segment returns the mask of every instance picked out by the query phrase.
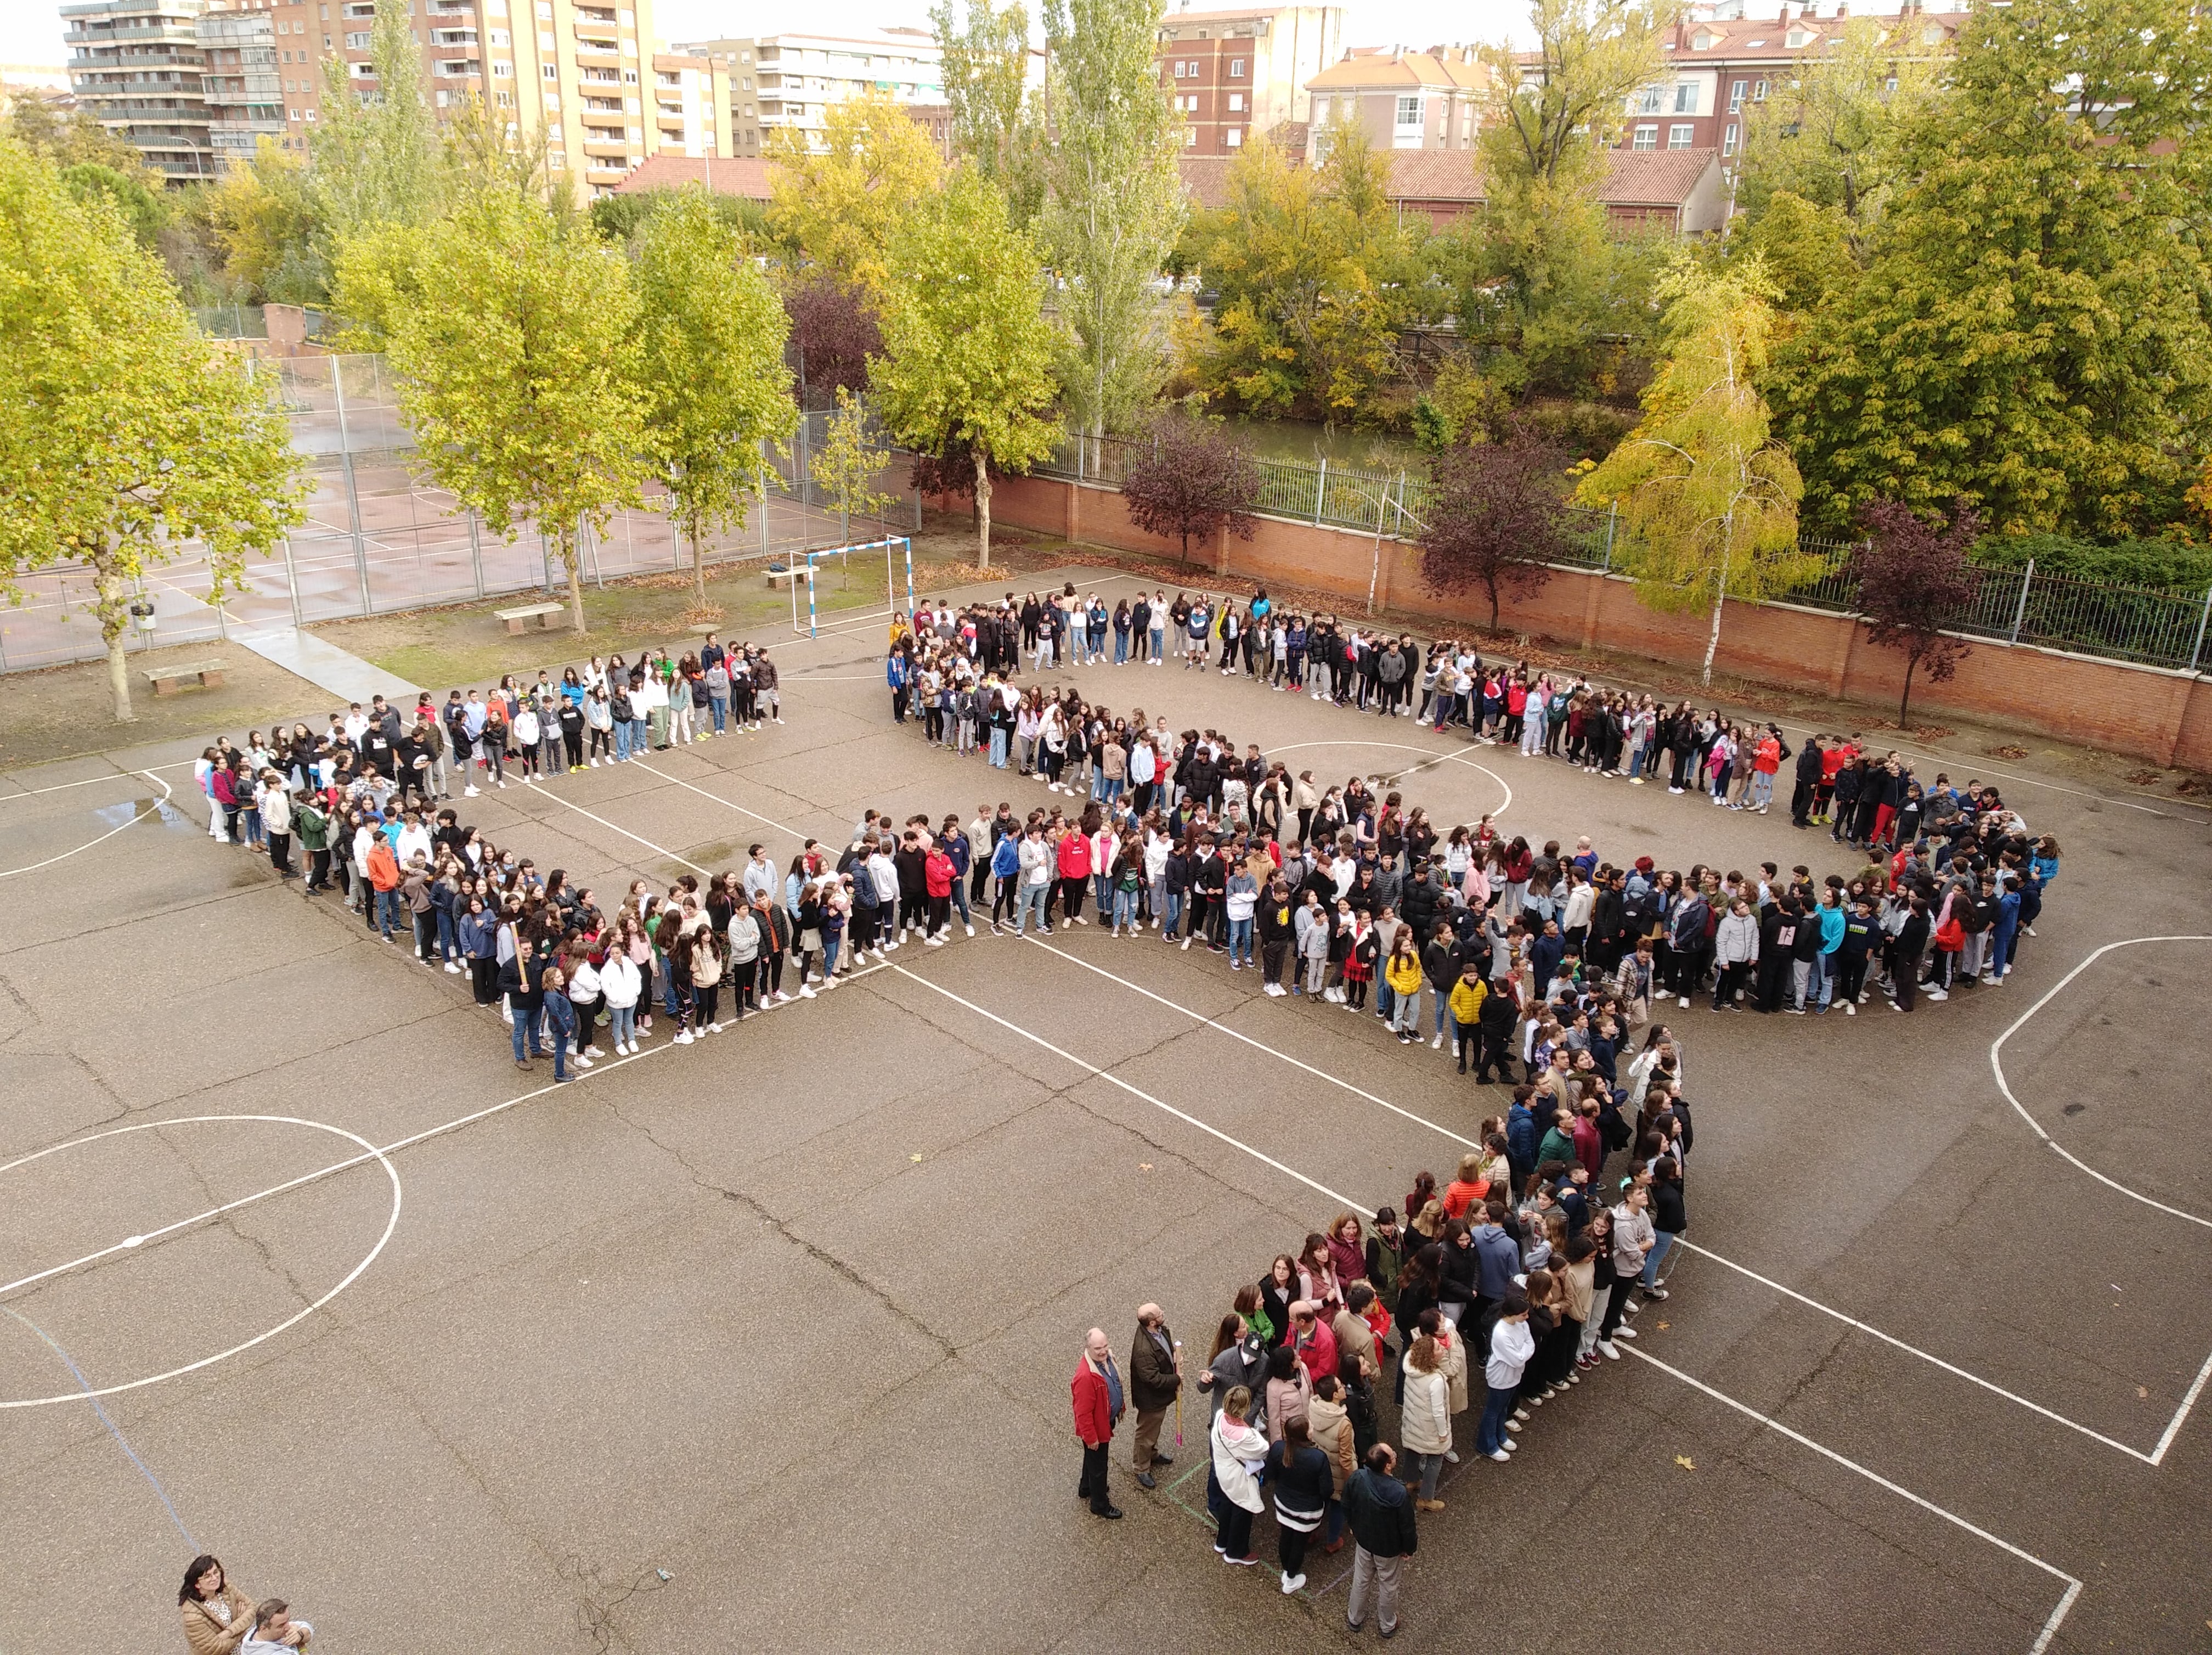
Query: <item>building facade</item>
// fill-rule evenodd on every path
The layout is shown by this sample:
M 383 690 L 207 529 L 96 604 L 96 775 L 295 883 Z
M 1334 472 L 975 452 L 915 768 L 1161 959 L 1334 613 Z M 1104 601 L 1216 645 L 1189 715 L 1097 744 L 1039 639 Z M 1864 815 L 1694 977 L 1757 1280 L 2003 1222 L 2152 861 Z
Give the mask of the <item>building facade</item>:
M 1231 154 L 1284 124 L 1308 122 L 1311 104 L 1308 84 L 1341 56 L 1342 9 L 1333 6 L 1266 6 L 1239 9 L 1170 11 L 1162 21 L 1156 58 L 1162 80 L 1184 123 L 1185 153 L 1200 155 Z
M 196 30 L 204 8 L 201 0 L 94 0 L 60 8 L 70 53 L 68 66 L 77 106 L 93 114 L 105 128 L 135 146 L 166 179 L 181 184 L 213 176 L 218 171 L 210 134 L 209 113 L 203 90 L 204 55 Z
M 823 148 L 827 107 L 865 91 L 884 93 L 912 109 L 925 110 L 945 104 L 939 51 L 932 34 L 918 29 L 892 28 L 879 32 L 849 34 L 782 33 L 775 36 L 726 38 L 678 44 L 677 51 L 719 64 L 728 80 L 726 123 L 732 137 L 727 154 L 748 158 L 763 155 L 774 132 L 789 131 L 813 150 Z
M 1481 106 L 1490 75 L 1473 46 L 1433 46 L 1419 52 L 1399 48 L 1355 48 L 1307 83 L 1312 101 L 1310 131 L 1316 162 L 1326 154 L 1328 129 L 1339 121 L 1356 122 L 1375 149 L 1463 150 L 1473 148 L 1481 120 Z
M 203 55 L 201 88 L 208 114 L 210 146 L 222 167 L 249 160 L 264 137 L 282 143 L 287 134 L 272 12 L 262 9 L 204 11 L 197 21 L 195 33 Z

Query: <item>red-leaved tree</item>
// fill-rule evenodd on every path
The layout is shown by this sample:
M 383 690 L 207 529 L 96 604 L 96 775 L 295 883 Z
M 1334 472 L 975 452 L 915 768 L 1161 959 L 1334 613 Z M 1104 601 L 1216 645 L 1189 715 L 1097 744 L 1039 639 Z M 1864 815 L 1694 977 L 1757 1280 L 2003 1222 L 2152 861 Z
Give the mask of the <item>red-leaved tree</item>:
M 1916 672 L 1935 683 L 1950 679 L 1971 646 L 1945 630 L 1962 619 L 1978 593 L 1981 573 L 1968 562 L 1970 551 L 1983 533 L 1983 520 L 1972 508 L 1954 502 L 1948 527 L 1938 528 L 1899 501 L 1877 500 L 1863 508 L 1858 522 L 1868 538 L 1852 558 L 1851 571 L 1858 584 L 1857 608 L 1874 644 L 1900 650 L 1907 660 L 1898 723 L 1904 727 Z
M 790 367 L 797 376 L 803 406 L 834 407 L 836 390 L 842 387 L 857 397 L 867 388 L 869 356 L 881 353 L 884 345 L 876 314 L 863 296 L 827 275 L 812 273 L 787 289 L 783 300 L 790 322 L 787 350 Z
M 1260 491 L 1260 474 L 1250 451 L 1218 423 L 1165 414 L 1153 423 L 1148 446 L 1128 465 L 1121 485 L 1125 503 L 1132 521 L 1150 533 L 1180 539 L 1182 560 L 1188 563 L 1192 537 L 1206 540 L 1224 528 L 1246 540 L 1253 538 L 1255 525 L 1249 511 Z
M 1563 454 L 1516 424 L 1499 441 L 1440 453 L 1430 462 L 1433 494 L 1417 540 L 1422 551 L 1421 581 L 1429 590 L 1444 596 L 1480 588 L 1488 599 L 1491 630 L 1498 629 L 1501 596 L 1534 593 L 1549 579 L 1548 564 L 1566 556 Z

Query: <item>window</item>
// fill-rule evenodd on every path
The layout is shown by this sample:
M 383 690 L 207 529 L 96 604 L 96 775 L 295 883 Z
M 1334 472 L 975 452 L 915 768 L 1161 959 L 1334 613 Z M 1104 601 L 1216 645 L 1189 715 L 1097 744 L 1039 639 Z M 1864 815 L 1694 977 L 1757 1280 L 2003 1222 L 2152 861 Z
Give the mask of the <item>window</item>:
M 1395 121 L 1398 127 L 1419 126 L 1423 119 L 1423 102 L 1419 95 L 1397 97 L 1395 103 Z
M 538 37 L 538 49 L 541 53 L 550 57 L 555 53 L 556 49 L 556 37 L 550 32 L 540 30 Z
M 489 44 L 496 47 L 508 47 L 511 43 L 511 38 L 508 31 L 502 29 L 490 29 L 489 33 Z
M 1698 88 L 1695 82 L 1684 81 L 1675 86 L 1673 110 L 1674 113 L 1696 113 L 1698 106 Z
M 1644 88 L 1638 94 L 1632 110 L 1633 113 L 1655 114 L 1660 112 L 1663 95 L 1663 88 L 1656 86 Z
M 1194 128 L 1186 128 L 1184 142 L 1185 147 L 1194 147 L 1197 141 L 1197 133 Z
M 1785 45 L 1791 49 L 1801 48 L 1808 44 L 1812 38 L 1811 32 L 1800 26 L 1794 26 L 1789 30 L 1785 39 Z
M 1747 82 L 1739 79 L 1731 84 L 1729 103 L 1729 110 L 1730 113 L 1737 113 L 1741 108 L 1747 88 Z
M 1732 121 L 1726 128 L 1723 137 L 1723 152 L 1724 155 L 1731 155 L 1735 152 L 1739 137 L 1739 126 Z
M 1231 78 L 1243 78 L 1245 74 L 1245 59 L 1233 59 L 1231 64 L 1230 73 Z
M 1754 82 L 1752 100 L 1755 102 L 1764 102 L 1768 98 L 1769 82 L 1765 80 L 1762 79 Z
M 1186 71 L 1186 64 L 1182 60 L 1176 60 L 1172 64 L 1172 75 L 1174 78 L 1181 79 L 1185 78 Z
M 558 68 L 555 64 L 548 63 L 541 66 L 542 77 L 547 81 L 558 81 Z
M 491 66 L 491 74 L 494 78 L 507 79 L 513 77 L 513 64 L 504 61 L 495 61 Z
M 1687 149 L 1692 147 L 1695 129 L 1691 124 L 1676 124 L 1670 126 L 1668 148 L 1671 149 Z
M 1639 125 L 1633 129 L 1632 149 L 1638 151 L 1650 151 L 1656 149 L 1656 125 Z
M 1224 136 L 1225 146 L 1232 150 L 1241 147 L 1242 133 L 1241 129 L 1232 127 L 1227 130 Z
M 1228 98 L 1228 108 L 1232 113 L 1239 113 L 1244 109 L 1244 97 L 1241 92 L 1231 92 Z

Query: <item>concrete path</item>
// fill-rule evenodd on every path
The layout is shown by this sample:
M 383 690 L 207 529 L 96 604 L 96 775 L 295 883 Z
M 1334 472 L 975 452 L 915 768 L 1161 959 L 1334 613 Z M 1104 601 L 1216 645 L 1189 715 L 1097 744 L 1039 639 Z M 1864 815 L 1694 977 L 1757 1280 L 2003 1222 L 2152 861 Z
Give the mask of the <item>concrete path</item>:
M 301 628 L 285 627 L 240 636 L 235 641 L 265 659 L 326 691 L 347 703 L 368 703 L 374 696 L 380 693 L 392 703 L 411 705 L 421 687 L 381 669 Z

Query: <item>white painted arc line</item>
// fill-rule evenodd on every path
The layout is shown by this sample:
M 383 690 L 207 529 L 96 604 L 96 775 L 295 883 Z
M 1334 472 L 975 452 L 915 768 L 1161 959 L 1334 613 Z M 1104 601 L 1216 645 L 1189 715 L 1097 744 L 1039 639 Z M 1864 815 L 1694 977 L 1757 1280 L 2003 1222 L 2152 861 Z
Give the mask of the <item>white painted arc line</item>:
M 2150 1458 L 2152 1464 L 2160 1464 L 2177 1438 L 2190 1414 L 2204 1392 L 2209 1380 L 2212 1382 L 2212 1355 L 2209 1355 L 2187 1390 L 2178 1410 L 2162 1434 Z
M 2158 1201 L 2133 1190 L 2103 1173 L 2058 1143 L 2022 1104 L 2010 1088 L 2002 1062 L 2002 1048 L 2039 1013 L 2100 958 L 2118 949 L 2139 944 L 2180 942 L 2212 943 L 2212 935 L 2179 934 L 2136 937 L 2109 943 L 2090 953 L 2042 995 L 1990 1044 L 1990 1062 L 1998 1089 L 2018 1114 L 2046 1145 L 2092 1178 L 2137 1202 L 2169 1215 L 2211 1230 L 2212 1220 Z
M 2045 1622 L 2029 1655 L 2036 1655 L 2046 1649 L 2081 1588 L 2081 1581 L 2060 1568 L 1758 1410 L 1632 1345 L 1626 1353 L 1763 1426 L 2063 1583 L 2068 1590 Z
M 1276 1058 L 1314 1077 L 1321 1079 L 1416 1124 L 1426 1128 L 1470 1149 L 1480 1150 L 1480 1143 L 1432 1120 L 1394 1104 L 1345 1080 L 1233 1029 L 1040 939 L 1024 935 L 1021 940 L 1105 978 L 1214 1031 Z
M 36 863 L 0 871 L 0 879 L 35 872 L 63 861 L 97 845 L 134 825 L 144 818 L 140 814 L 134 814 L 120 824 L 69 850 Z M 169 784 L 150 772 L 139 771 L 127 773 L 131 775 L 143 775 L 162 790 L 161 805 L 168 805 L 173 799 L 173 792 Z
M 1448 761 L 1458 763 L 1480 771 L 1496 782 L 1505 793 L 1504 803 L 1491 814 L 1502 817 L 1510 810 L 1515 795 L 1510 784 L 1498 774 L 1480 763 L 1449 750 L 1442 751 L 1424 745 L 1379 739 L 1347 738 L 1286 744 L 1273 750 L 1276 753 L 1330 746 L 1361 746 L 1384 747 L 1427 755 L 1425 762 L 1407 767 L 1394 774 L 1401 776 L 1417 773 L 1438 763 Z
M 1015 1024 L 895 963 L 891 970 L 1058 1056 L 1064 1061 L 1155 1107 L 1333 1200 L 1341 1208 L 1356 1212 L 1372 1209 L 1220 1130 L 1217 1128 L 1149 1094 L 1099 1067 L 1091 1063 Z
M 693 783 L 658 770 L 647 762 L 633 758 L 630 762 L 647 773 L 671 784 L 685 788 L 725 807 L 737 812 L 801 842 L 812 836 L 804 835 L 785 824 L 714 794 Z
M 365 1152 L 74 1259 L 0 1286 L 0 1299 L 21 1289 L 96 1263 L 125 1250 L 137 1250 L 150 1243 L 265 1200 L 450 1133 L 562 1090 L 562 1083 L 552 1082 L 508 1099 L 377 1147 L 350 1133 L 345 1135 L 363 1144 Z M 596 1062 L 592 1071 L 577 1076 L 577 1084 L 590 1080 L 602 1067 L 609 1071 L 677 1048 L 672 1041 L 629 1056 Z M 113 1134 L 101 1133 L 87 1139 L 70 1139 L 0 1165 L 0 1175 L 35 1159 Z M 282 1120 L 291 1117 L 206 1117 L 149 1123 L 126 1130 L 207 1120 L 258 1119 Z M 887 961 L 863 968 L 840 980 L 848 983 L 889 968 Z M 797 997 L 761 1008 L 764 1012 L 781 1011 L 804 1002 Z
M 343 1164 L 349 1166 L 374 1159 L 383 1166 L 392 1187 L 392 1208 L 384 1230 L 368 1254 L 336 1285 L 289 1318 L 257 1336 L 210 1356 L 163 1372 L 112 1386 L 85 1390 L 51 1397 L 0 1402 L 0 1411 L 60 1404 L 110 1396 L 156 1384 L 206 1367 L 254 1348 L 283 1333 L 329 1304 L 373 1265 L 395 1232 L 404 1198 L 399 1176 L 385 1152 L 377 1149 L 357 1134 L 323 1123 L 278 1116 L 217 1116 L 182 1117 L 115 1129 L 50 1148 L 0 1167 L 0 1171 L 61 1148 L 125 1133 L 173 1125 L 244 1121 L 267 1122 L 306 1126 L 329 1132 L 363 1145 L 365 1153 Z M 243 1200 L 215 1210 L 221 1213 L 246 1204 Z M 137 1237 L 132 1243 L 142 1246 L 148 1237 Z M 2 1297 L 12 1288 L 0 1288 Z
M 1773 1280 L 1685 1240 L 1675 1244 L 1686 1251 L 1696 1253 L 1984 1390 L 2146 1463 L 2157 1464 L 2154 1457 L 2071 1420 L 1869 1324 L 1833 1309 Z M 1261 1041 L 1255 1039 L 1039 939 L 1024 936 L 1023 940 L 1243 1044 L 1469 1147 L 1478 1149 L 1481 1145 L 1432 1120 L 1390 1102 Z M 2205 1380 L 2200 1376 L 2197 1389 L 2201 1390 Z
M 1698 1255 L 1888 1345 L 1918 1358 L 1954 1376 L 2147 1464 L 2158 1464 L 2156 1457 L 2077 1422 L 2046 1407 L 2013 1392 L 1950 1362 L 1760 1274 L 1678 1237 L 1674 1245 L 1682 1250 Z
M 547 789 L 536 788 L 537 794 L 583 816 L 654 851 L 666 860 L 678 863 L 698 873 L 712 877 L 710 870 L 662 847 Z

